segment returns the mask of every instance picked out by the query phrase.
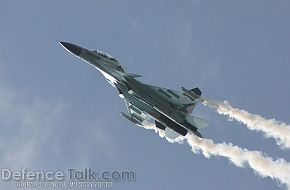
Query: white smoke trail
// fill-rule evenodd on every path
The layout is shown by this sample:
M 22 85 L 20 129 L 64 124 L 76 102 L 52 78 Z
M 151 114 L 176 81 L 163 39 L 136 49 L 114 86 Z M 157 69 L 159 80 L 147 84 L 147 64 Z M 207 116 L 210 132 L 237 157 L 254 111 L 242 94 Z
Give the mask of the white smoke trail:
M 256 151 L 250 151 L 231 144 L 223 143 L 215 144 L 212 140 L 208 139 L 202 139 L 192 134 L 191 134 L 186 137 L 188 143 L 191 147 L 193 152 L 195 153 L 201 150 L 204 156 L 208 158 L 212 155 L 225 157 L 229 159 L 233 164 L 239 167 L 243 167 L 248 166 L 253 169 L 255 173 L 262 177 L 269 177 L 281 183 L 286 185 L 289 190 L 290 188 L 290 165 L 287 161 L 283 159 L 279 159 L 275 160 L 270 157 L 266 157 L 262 152 Z
M 211 155 L 217 156 L 221 156 L 227 158 L 235 165 L 239 167 L 244 167 L 248 166 L 253 169 L 255 173 L 262 177 L 269 177 L 277 181 L 282 184 L 285 184 L 289 190 L 290 190 L 290 165 L 287 161 L 283 159 L 279 159 L 275 160 L 270 157 L 266 157 L 262 152 L 256 151 L 251 151 L 235 146 L 230 143 L 221 143 L 215 144 L 213 140 L 200 138 L 193 134 L 189 133 L 185 136 L 175 140 L 173 140 L 166 138 L 170 143 L 179 142 L 183 142 L 185 139 L 191 147 L 193 153 L 198 153 L 201 151 L 206 158 L 210 158 Z M 164 131 L 163 131 L 155 127 L 154 124 L 149 124 L 143 128 L 149 129 L 153 129 L 160 137 L 165 138 Z
M 165 138 L 168 142 L 173 143 L 182 143 L 184 141 L 185 137 L 181 136 L 180 136 L 175 139 L 174 140 L 166 137 L 164 131 L 165 130 L 160 129 L 155 126 L 155 124 L 149 122 L 144 125 L 140 127 L 142 127 L 142 128 L 154 130 L 154 132 L 158 134 L 161 138 Z
M 290 148 L 290 126 L 285 123 L 283 123 L 274 119 L 267 119 L 261 116 L 254 114 L 252 114 L 244 110 L 236 109 L 238 108 L 233 108 L 227 101 L 221 102 L 213 100 L 205 99 L 204 104 L 212 108 L 216 109 L 216 111 L 220 114 L 226 115 L 246 125 L 248 129 L 256 131 L 260 131 L 264 133 L 267 138 L 271 137 L 275 139 L 276 143 L 283 149 L 284 148 Z

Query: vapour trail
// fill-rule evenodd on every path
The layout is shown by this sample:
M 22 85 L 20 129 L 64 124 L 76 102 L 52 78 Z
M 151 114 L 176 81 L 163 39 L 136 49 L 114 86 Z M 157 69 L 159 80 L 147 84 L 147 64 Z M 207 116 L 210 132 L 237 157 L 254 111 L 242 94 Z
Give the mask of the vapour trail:
M 230 161 L 236 166 L 244 168 L 248 166 L 257 174 L 262 177 L 269 177 L 273 179 L 282 184 L 286 185 L 288 190 L 290 190 L 290 164 L 285 160 L 281 158 L 274 160 L 273 158 L 265 156 L 262 152 L 256 151 L 251 151 L 244 148 L 241 148 L 230 143 L 214 143 L 214 141 L 209 139 L 199 138 L 193 134 L 189 133 L 184 137 L 180 137 L 174 140 L 169 139 L 165 137 L 164 131 L 156 128 L 154 124 L 148 124 L 143 128 L 149 129 L 153 129 L 160 137 L 165 138 L 171 143 L 177 142 L 180 143 L 185 140 L 190 146 L 193 153 L 197 153 L 201 152 L 206 158 L 210 158 L 210 156 L 221 156 L 226 158 Z
M 250 113 L 247 111 L 236 108 L 233 108 L 227 101 L 221 102 L 215 100 L 205 99 L 203 102 L 203 104 L 209 107 L 213 108 L 220 114 L 225 115 L 238 121 L 246 125 L 248 129 L 255 131 L 260 131 L 264 133 L 266 138 L 274 138 L 278 146 L 279 145 L 282 149 L 286 148 L 290 149 L 290 125 L 287 124 L 276 120 L 274 119 L 267 119 L 259 115 L 254 114 Z

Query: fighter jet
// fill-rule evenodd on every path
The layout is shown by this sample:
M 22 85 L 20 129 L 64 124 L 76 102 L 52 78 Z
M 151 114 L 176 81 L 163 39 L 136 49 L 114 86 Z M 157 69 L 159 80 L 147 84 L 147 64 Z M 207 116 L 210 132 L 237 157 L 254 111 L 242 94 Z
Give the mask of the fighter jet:
M 141 126 L 147 125 L 150 121 L 154 120 L 156 127 L 165 131 L 165 135 L 169 138 L 174 139 L 181 135 L 185 136 L 189 131 L 197 136 L 202 138 L 202 135 L 197 130 L 208 125 L 205 120 L 192 116 L 191 114 L 197 103 L 204 101 L 201 96 L 202 92 L 199 88 L 194 88 L 189 90 L 181 86 L 181 91 L 164 88 L 143 83 L 136 79 L 142 75 L 129 73 L 120 65 L 119 61 L 107 53 L 99 50 L 90 50 L 68 42 L 59 42 L 66 50 L 95 68 L 100 71 L 111 85 L 117 89 L 119 95 L 124 101 L 128 111 L 126 114 L 122 112 L 119 114 L 136 125 Z

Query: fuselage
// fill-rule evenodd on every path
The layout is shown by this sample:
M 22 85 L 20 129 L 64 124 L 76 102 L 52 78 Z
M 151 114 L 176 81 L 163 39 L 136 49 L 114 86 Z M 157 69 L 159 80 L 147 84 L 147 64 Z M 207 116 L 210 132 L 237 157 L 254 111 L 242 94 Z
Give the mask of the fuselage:
M 61 42 L 61 45 L 71 53 L 91 65 L 99 71 L 113 87 L 117 88 L 120 97 L 124 99 L 130 103 L 131 108 L 136 116 L 133 116 L 141 123 L 151 118 L 165 126 L 172 128 L 176 131 L 185 131 L 181 129 L 176 130 L 173 128 L 184 128 L 193 132 L 196 132 L 197 128 L 193 126 L 186 122 L 186 113 L 185 113 L 179 109 L 178 105 L 174 105 L 173 103 L 162 98 L 160 96 L 157 92 L 153 90 L 151 86 L 143 83 L 136 79 L 136 76 L 126 72 L 116 59 L 109 55 L 100 51 L 89 50 L 66 42 Z

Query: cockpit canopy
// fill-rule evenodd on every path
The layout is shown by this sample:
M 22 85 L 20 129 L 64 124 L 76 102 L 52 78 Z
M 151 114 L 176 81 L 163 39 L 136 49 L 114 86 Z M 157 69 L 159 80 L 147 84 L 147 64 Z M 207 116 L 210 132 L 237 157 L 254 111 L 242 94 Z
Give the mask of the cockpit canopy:
M 120 71 L 125 71 L 117 60 L 109 54 L 99 50 L 89 50 L 96 54 L 106 59 L 104 59 L 104 63 L 105 63 L 111 66 Z
M 99 50 L 94 50 L 91 52 L 93 52 L 101 56 L 106 58 L 117 62 L 117 61 L 114 57 L 109 54 Z

